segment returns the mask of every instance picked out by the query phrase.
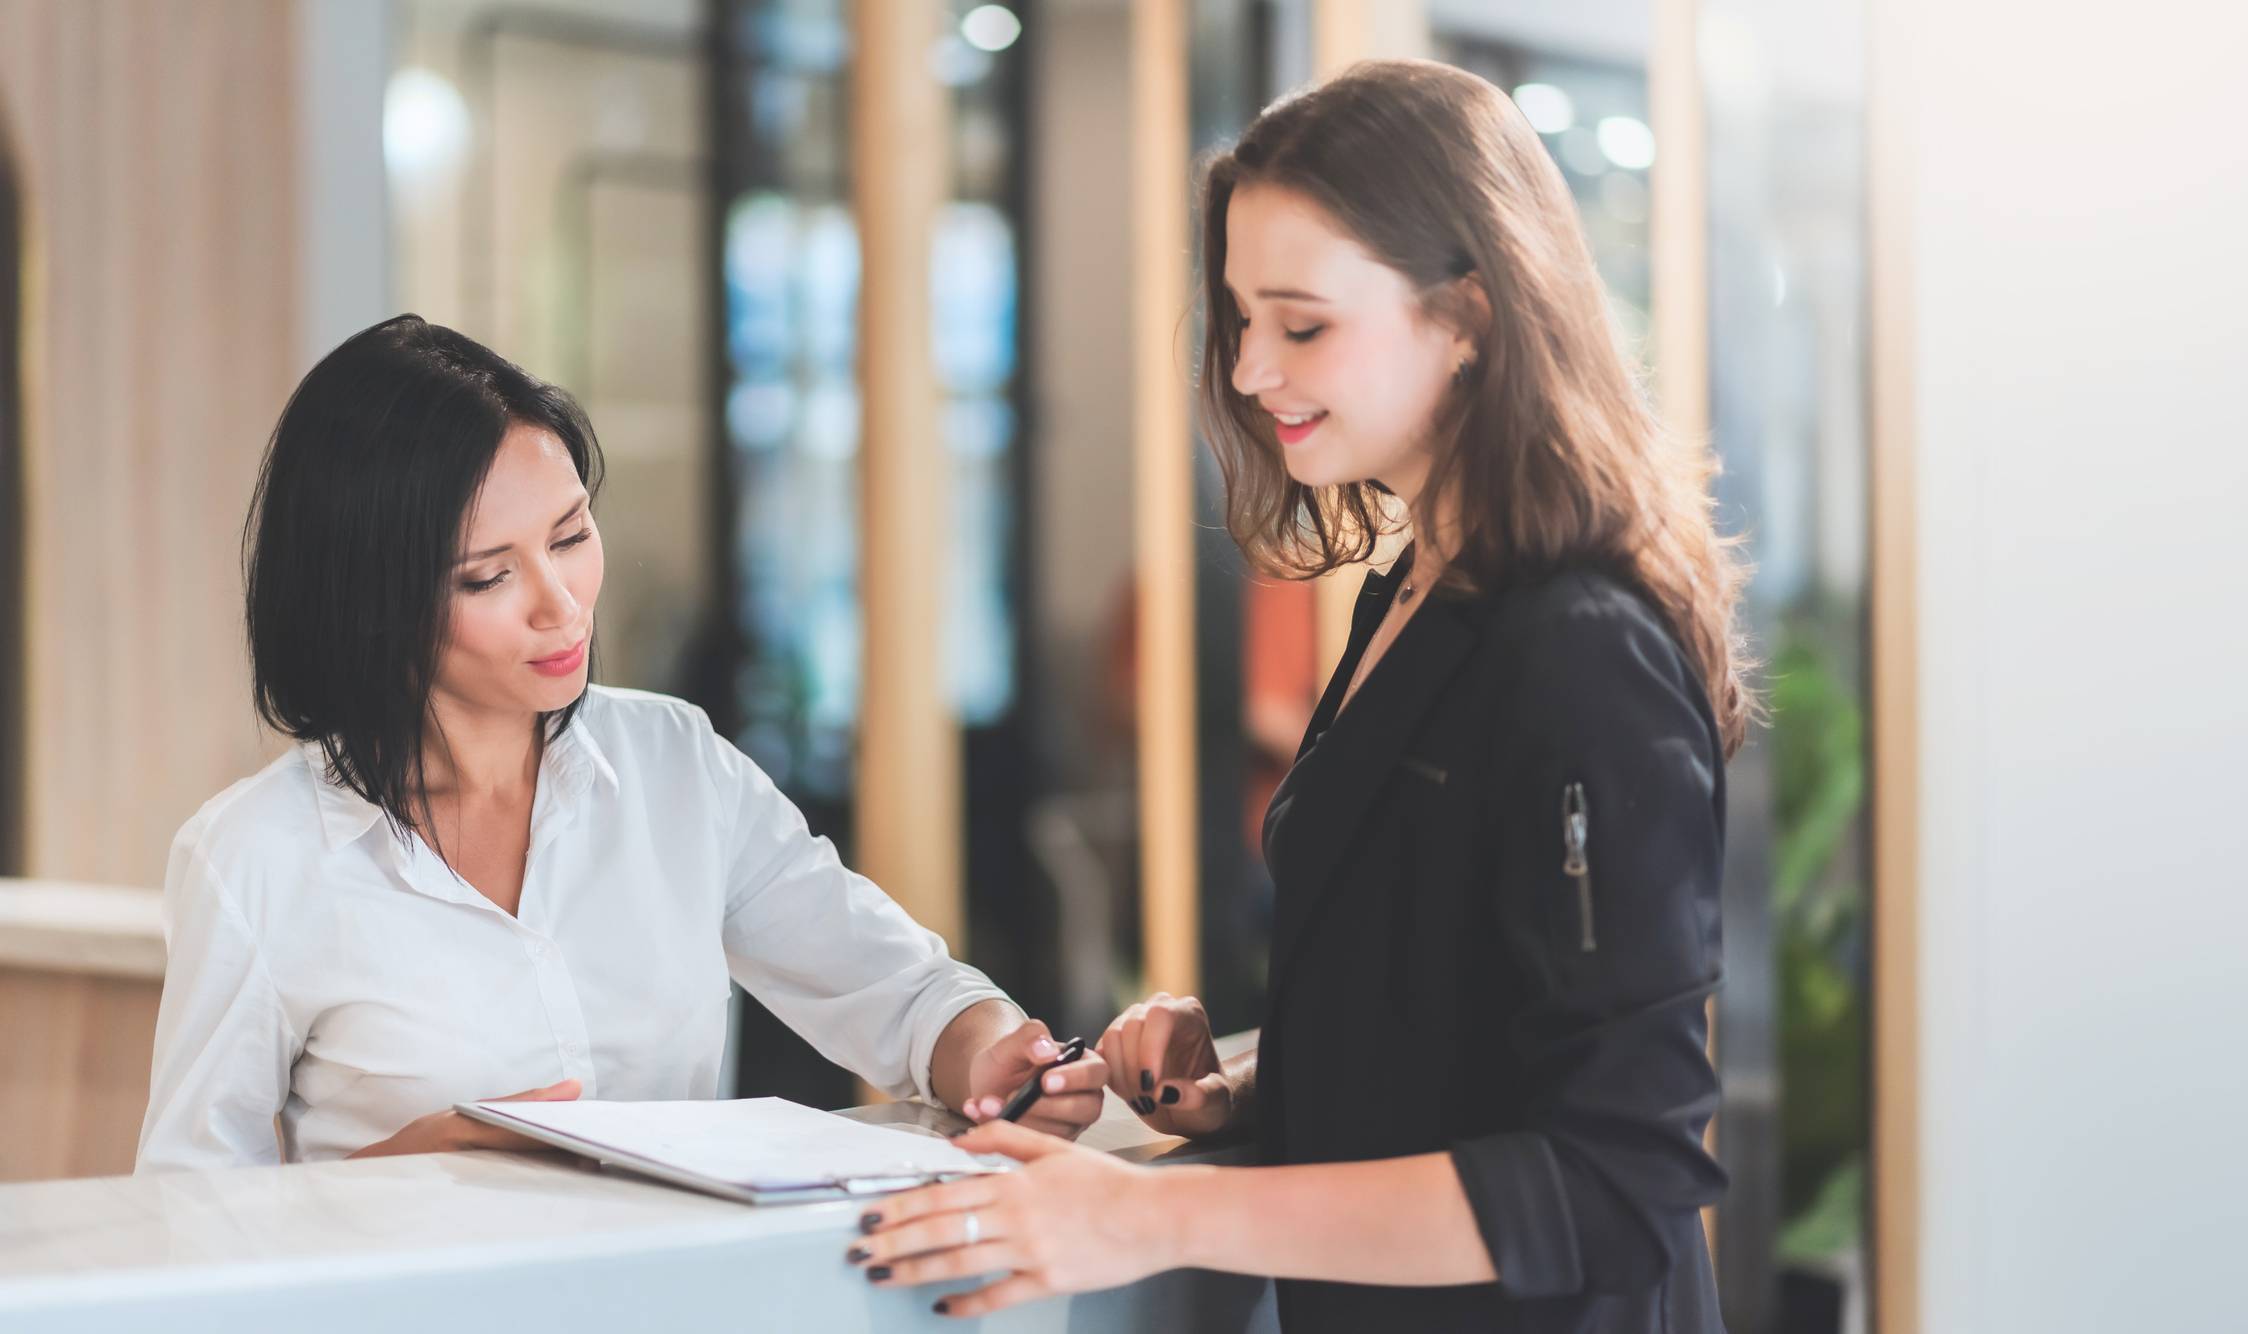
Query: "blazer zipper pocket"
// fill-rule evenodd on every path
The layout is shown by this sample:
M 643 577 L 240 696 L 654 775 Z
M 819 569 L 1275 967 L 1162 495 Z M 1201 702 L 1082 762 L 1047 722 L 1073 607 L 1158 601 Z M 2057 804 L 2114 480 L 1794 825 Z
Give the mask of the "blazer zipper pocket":
M 1580 952 L 1589 953 L 1596 950 L 1592 888 L 1587 848 L 1589 835 L 1589 813 L 1583 783 L 1566 784 L 1563 793 L 1564 874 L 1575 882 L 1580 922 Z

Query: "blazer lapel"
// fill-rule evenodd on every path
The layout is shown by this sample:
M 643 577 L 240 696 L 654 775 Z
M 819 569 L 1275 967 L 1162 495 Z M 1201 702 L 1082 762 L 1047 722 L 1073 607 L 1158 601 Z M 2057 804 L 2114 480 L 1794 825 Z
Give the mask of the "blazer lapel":
M 1479 638 L 1473 602 L 1431 595 L 1431 601 L 1412 617 L 1348 706 L 1335 713 L 1350 672 L 1339 669 L 1315 715 L 1315 724 L 1330 720 L 1324 732 L 1308 735 L 1287 786 L 1287 810 L 1267 813 L 1285 820 L 1285 834 L 1273 847 L 1276 896 L 1270 995 L 1278 999 L 1292 959 L 1321 903 L 1334 891 L 1337 866 L 1425 714 L 1435 706 Z M 1387 599 L 1362 599 L 1352 639 L 1360 644 L 1372 632 L 1364 624 L 1370 614 L 1378 620 Z M 1345 656 L 1345 667 L 1354 665 L 1361 652 Z

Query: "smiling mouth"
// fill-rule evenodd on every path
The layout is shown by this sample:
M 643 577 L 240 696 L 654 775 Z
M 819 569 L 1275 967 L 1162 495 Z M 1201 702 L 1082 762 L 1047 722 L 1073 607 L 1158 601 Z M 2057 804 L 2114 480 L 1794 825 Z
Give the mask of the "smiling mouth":
M 583 652 L 590 636 L 566 650 L 542 659 L 532 660 L 531 665 L 535 667 L 552 667 L 571 662 Z
M 1303 413 L 1288 413 L 1272 412 L 1275 436 L 1282 446 L 1295 446 L 1307 440 L 1320 426 L 1328 414 L 1323 411 Z

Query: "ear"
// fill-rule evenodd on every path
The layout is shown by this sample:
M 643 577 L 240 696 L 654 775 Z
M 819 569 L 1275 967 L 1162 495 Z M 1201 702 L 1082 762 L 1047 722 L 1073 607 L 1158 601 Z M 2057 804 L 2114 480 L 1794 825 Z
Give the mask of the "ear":
M 1455 334 L 1453 349 L 1455 363 L 1481 360 L 1484 350 L 1483 344 L 1492 320 L 1492 307 L 1488 292 L 1478 274 L 1470 273 L 1450 282 L 1446 303 L 1447 322 Z

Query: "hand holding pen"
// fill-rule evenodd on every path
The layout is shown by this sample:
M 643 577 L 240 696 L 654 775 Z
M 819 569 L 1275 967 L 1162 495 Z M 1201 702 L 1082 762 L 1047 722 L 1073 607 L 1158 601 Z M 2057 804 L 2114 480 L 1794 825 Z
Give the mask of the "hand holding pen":
M 975 1123 L 1008 1118 L 1045 1133 L 1073 1139 L 1100 1116 L 1108 1070 L 1091 1044 L 1081 1040 L 1058 1044 L 1042 1024 L 1032 1020 L 995 1042 L 971 1063 L 969 1096 L 960 1107 L 962 1114 Z

